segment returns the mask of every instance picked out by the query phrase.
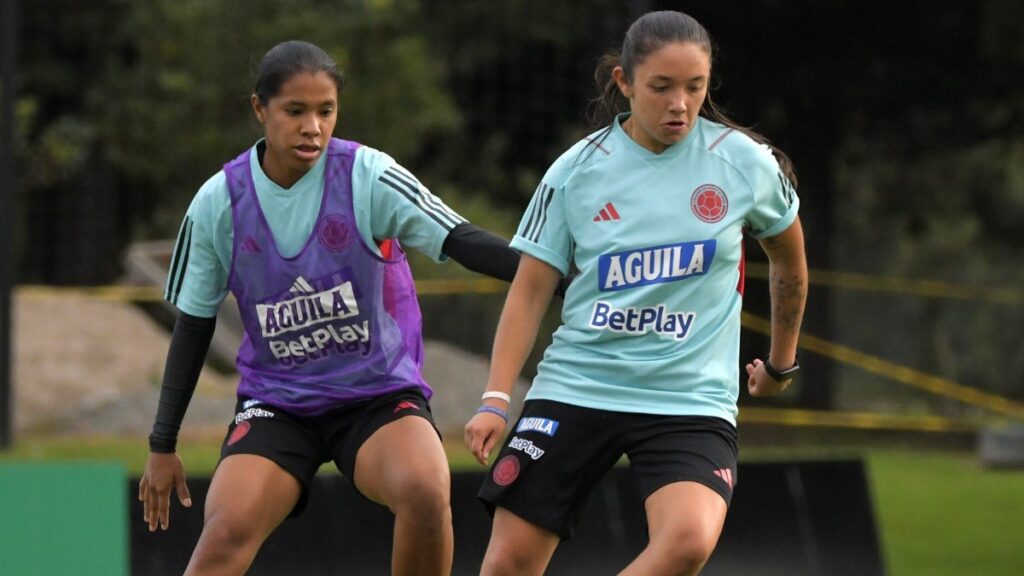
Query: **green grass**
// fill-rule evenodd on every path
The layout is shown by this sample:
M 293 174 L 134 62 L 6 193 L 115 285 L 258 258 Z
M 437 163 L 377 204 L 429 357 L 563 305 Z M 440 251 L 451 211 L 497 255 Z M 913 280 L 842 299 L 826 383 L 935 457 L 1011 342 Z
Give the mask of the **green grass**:
M 149 455 L 147 440 L 143 437 L 124 437 L 30 436 L 17 439 L 11 448 L 0 452 L 0 461 L 114 462 L 124 466 L 128 473 L 134 476 L 142 475 Z M 220 438 L 216 439 L 190 440 L 180 440 L 178 452 L 184 462 L 187 475 L 210 475 L 219 460 Z
M 51 462 L 111 462 L 121 464 L 130 475 L 138 476 L 143 473 L 149 454 L 147 440 L 142 437 L 129 437 L 29 436 L 18 439 L 10 449 L 0 451 L 0 462 L 46 461 Z M 212 438 L 181 438 L 178 444 L 178 452 L 183 461 L 187 475 L 192 476 L 212 475 L 219 458 L 221 438 Z M 460 443 L 451 442 L 445 445 L 452 470 L 478 470 L 483 469 Z M 324 464 L 323 470 L 333 470 L 333 464 Z
M 1018 576 L 1024 573 L 1024 544 L 1021 515 L 1024 510 L 1024 471 L 989 470 L 979 467 L 972 453 L 902 448 L 875 448 L 862 446 L 773 449 L 745 449 L 743 461 L 866 457 L 883 555 L 887 562 L 890 576 L 940 576 L 982 573 L 986 576 Z M 143 471 L 148 454 L 145 438 L 28 437 L 20 439 L 12 449 L 0 452 L 0 461 L 118 462 L 134 477 Z M 218 460 L 220 439 L 186 439 L 180 440 L 179 449 L 188 476 L 211 475 Z M 480 466 L 457 441 L 445 445 L 452 470 L 481 470 Z
M 891 576 L 937 576 L 971 574 L 990 576 L 1018 576 L 1024 573 L 1024 471 L 990 470 L 981 468 L 971 454 L 899 451 L 875 451 L 868 454 L 869 474 L 876 505 L 876 521 L 880 528 L 883 552 L 888 561 Z

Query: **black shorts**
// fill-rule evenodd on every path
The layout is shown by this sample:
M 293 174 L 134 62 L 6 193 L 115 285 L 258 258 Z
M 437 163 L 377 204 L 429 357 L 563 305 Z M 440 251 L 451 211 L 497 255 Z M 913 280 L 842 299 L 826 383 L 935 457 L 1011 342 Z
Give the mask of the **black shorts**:
M 492 514 L 495 507 L 501 507 L 567 540 L 571 537 L 587 498 L 600 479 L 624 454 L 629 458 L 630 472 L 644 500 L 661 487 L 680 481 L 694 481 L 710 487 L 729 504 L 736 481 L 737 435 L 735 426 L 721 418 L 696 416 L 671 416 L 604 411 L 544 400 L 533 400 L 525 403 L 520 417 L 512 429 L 479 493 L 479 497 Z
M 323 463 L 333 460 L 343 474 L 353 481 L 357 451 L 376 430 L 404 416 L 417 416 L 428 420 L 436 428 L 429 404 L 419 388 L 409 388 L 344 406 L 314 417 L 298 416 L 264 403 L 239 396 L 234 419 L 230 425 L 221 450 L 221 460 L 233 454 L 250 454 L 262 456 L 274 462 L 298 479 L 302 487 L 302 495 L 290 515 L 294 517 L 302 512 L 307 502 L 310 485 L 315 474 Z

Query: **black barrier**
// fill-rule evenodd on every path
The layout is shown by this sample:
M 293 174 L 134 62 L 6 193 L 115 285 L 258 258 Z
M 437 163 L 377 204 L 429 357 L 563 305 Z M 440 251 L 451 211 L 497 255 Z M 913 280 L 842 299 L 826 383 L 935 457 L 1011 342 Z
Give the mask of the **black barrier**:
M 870 576 L 884 574 L 864 467 L 860 461 L 809 462 L 740 464 L 738 476 L 739 483 L 719 546 L 702 575 L 787 575 Z M 346 479 L 334 474 L 320 474 L 315 480 L 309 506 L 302 516 L 284 523 L 264 544 L 249 574 L 253 576 L 301 575 L 306 576 L 349 574 L 363 576 L 390 574 L 390 559 L 392 518 L 389 512 L 359 496 Z M 647 543 L 643 508 L 625 469 L 618 468 L 606 476 L 588 502 L 575 538 L 560 545 L 546 573 L 557 576 L 592 576 L 618 573 Z M 141 503 L 131 499 L 131 573 L 140 576 L 181 575 L 201 530 L 203 505 L 209 479 L 192 479 L 189 483 L 194 505 L 190 511 L 173 505 L 170 531 L 150 533 L 142 520 Z M 490 518 L 474 497 L 483 477 L 482 473 L 456 473 L 452 479 L 452 506 L 455 543 L 454 576 L 477 575 L 490 532 Z M 129 492 L 137 492 L 135 478 Z

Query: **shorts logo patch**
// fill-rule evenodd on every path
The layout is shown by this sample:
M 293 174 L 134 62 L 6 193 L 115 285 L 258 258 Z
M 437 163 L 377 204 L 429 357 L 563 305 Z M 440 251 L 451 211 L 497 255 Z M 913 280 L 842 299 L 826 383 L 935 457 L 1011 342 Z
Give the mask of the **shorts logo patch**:
M 275 413 L 258 407 L 252 407 L 246 409 L 241 412 L 237 413 L 234 420 L 237 425 L 254 418 L 274 418 Z
M 546 451 L 538 447 L 531 441 L 515 436 L 509 443 L 509 448 L 521 451 L 527 454 L 531 459 L 536 460 L 540 459 Z
M 731 470 L 727 468 L 713 470 L 714 474 L 721 479 L 728 485 L 730 489 L 733 489 L 734 485 L 733 475 Z
M 516 429 L 516 433 L 529 432 L 539 432 L 552 437 L 554 436 L 559 425 L 558 421 L 540 417 L 529 417 L 521 419 Z
M 419 410 L 419 407 L 413 403 L 408 401 L 402 401 L 397 403 L 392 413 L 396 413 L 402 410 L 406 410 L 410 409 L 415 410 Z
M 728 210 L 728 199 L 724 191 L 720 188 L 712 184 L 705 184 L 697 188 L 693 193 L 691 197 L 691 208 L 694 214 L 701 220 L 708 223 L 716 223 L 723 219 Z
M 233 445 L 247 435 L 251 428 L 251 423 L 247 420 L 245 420 L 236 425 L 229 437 L 227 444 L 229 446 Z
M 520 466 L 518 458 L 513 455 L 507 455 L 498 462 L 495 466 L 492 474 L 492 478 L 495 483 L 501 486 L 506 486 L 515 481 L 519 474 Z

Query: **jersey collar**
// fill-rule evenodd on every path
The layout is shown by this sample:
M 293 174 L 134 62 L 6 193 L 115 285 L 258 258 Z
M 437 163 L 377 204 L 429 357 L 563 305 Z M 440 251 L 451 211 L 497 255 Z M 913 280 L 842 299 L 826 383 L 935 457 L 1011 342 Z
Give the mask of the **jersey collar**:
M 617 115 L 612 124 L 612 133 L 614 137 L 621 141 L 623 146 L 645 159 L 656 162 L 666 161 L 676 157 L 696 139 L 694 133 L 700 129 L 703 120 L 699 115 L 695 124 L 685 139 L 669 147 L 658 155 L 644 147 L 631 138 L 622 128 L 622 123 L 631 116 L 630 111 Z

